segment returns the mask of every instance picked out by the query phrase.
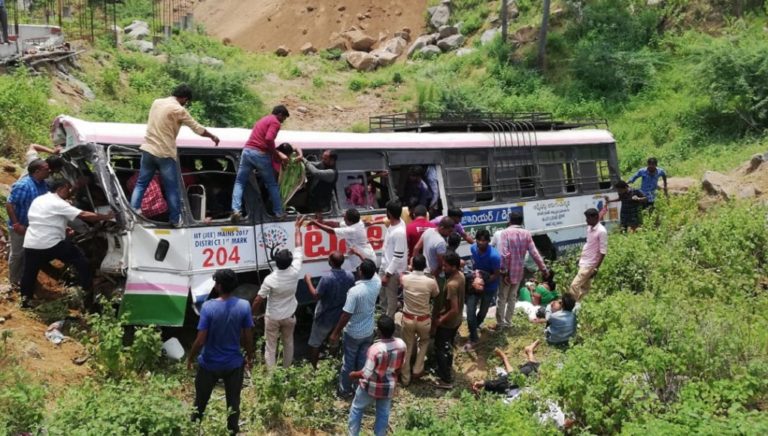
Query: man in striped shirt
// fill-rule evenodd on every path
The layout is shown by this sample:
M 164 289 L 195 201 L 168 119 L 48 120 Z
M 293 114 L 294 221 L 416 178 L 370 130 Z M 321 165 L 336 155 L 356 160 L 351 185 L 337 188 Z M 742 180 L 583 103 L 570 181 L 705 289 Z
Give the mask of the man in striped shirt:
M 381 265 L 381 278 L 382 286 L 380 294 L 381 303 L 387 316 L 394 317 L 398 306 L 398 291 L 400 284 L 400 274 L 406 271 L 407 265 L 407 249 L 406 226 L 401 220 L 402 206 L 398 200 L 391 200 L 386 204 L 387 216 L 391 224 L 386 230 L 383 247 L 383 253 Z
M 368 349 L 365 364 L 361 370 L 351 372 L 349 377 L 359 381 L 351 407 L 348 425 L 349 435 L 356 436 L 360 433 L 361 422 L 364 410 L 375 401 L 376 414 L 374 429 L 374 435 L 385 435 L 387 431 L 390 410 L 395 390 L 397 377 L 403 364 L 406 350 L 406 345 L 401 339 L 393 337 L 395 329 L 394 319 L 382 314 L 377 323 L 377 327 L 381 338 L 372 344 Z
M 511 322 L 514 311 L 514 306 L 517 295 L 517 291 L 522 285 L 524 277 L 524 262 L 526 252 L 530 254 L 542 273 L 544 280 L 548 277 L 549 273 L 544 262 L 533 241 L 531 233 L 527 230 L 522 228 L 523 216 L 517 212 L 511 212 L 509 216 L 509 227 L 499 234 L 499 244 L 498 248 L 501 254 L 501 275 L 503 279 L 497 302 L 496 316 L 497 324 L 496 328 L 505 328 L 511 326 Z

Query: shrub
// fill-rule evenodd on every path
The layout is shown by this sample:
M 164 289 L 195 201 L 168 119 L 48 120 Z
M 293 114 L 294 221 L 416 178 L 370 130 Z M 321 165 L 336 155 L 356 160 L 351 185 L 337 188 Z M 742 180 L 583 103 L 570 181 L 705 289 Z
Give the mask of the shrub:
M 719 40 L 713 43 L 702 60 L 700 71 L 703 79 L 701 88 L 710 98 L 713 109 L 726 117 L 717 125 L 724 125 L 734 121 L 744 130 L 760 130 L 768 128 L 768 84 L 765 79 L 768 75 L 768 60 L 765 55 L 768 45 L 762 37 L 744 35 L 738 39 Z
M 119 319 L 115 316 L 112 310 L 107 309 L 101 314 L 93 314 L 88 317 L 88 322 L 90 330 L 87 340 L 86 347 L 91 357 L 90 361 L 97 373 L 106 378 L 124 379 L 145 370 L 153 368 L 159 361 L 162 342 L 159 331 L 153 326 L 137 327 L 134 334 L 133 343 L 127 347 L 123 342 L 126 316 L 124 313 Z M 109 304 L 105 303 L 105 307 L 110 308 Z
M 360 77 L 354 77 L 349 83 L 349 89 L 352 91 L 360 91 L 364 89 L 368 86 L 368 84 L 366 80 Z
M 188 405 L 173 396 L 173 392 L 181 387 L 177 382 L 158 376 L 153 376 L 139 380 L 129 379 L 96 383 L 91 380 L 86 381 L 82 386 L 70 389 L 62 395 L 52 414 L 46 421 L 46 427 L 49 435 L 105 435 L 110 434 L 133 435 L 182 435 L 193 434 L 193 424 L 190 420 L 191 411 Z
M 35 433 L 42 420 L 45 409 L 45 389 L 37 383 L 30 380 L 30 376 L 19 369 L 11 368 L 6 370 L 0 369 L 0 410 L 0 434 L 12 434 Z
M 50 83 L 47 78 L 30 76 L 21 68 L 10 75 L 0 75 L 0 152 L 4 156 L 18 156 L 26 149 L 27 143 L 34 142 L 45 144 L 49 142 L 49 127 L 54 114 L 48 103 L 48 99 Z

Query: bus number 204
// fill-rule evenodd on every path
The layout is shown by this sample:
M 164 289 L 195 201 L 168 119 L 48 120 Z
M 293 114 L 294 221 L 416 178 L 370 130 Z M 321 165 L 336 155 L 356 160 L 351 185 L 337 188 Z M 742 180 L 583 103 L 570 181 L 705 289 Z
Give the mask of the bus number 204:
M 230 262 L 236 264 L 240 263 L 239 246 L 234 246 L 229 253 L 226 247 L 220 247 L 215 250 L 212 248 L 206 248 L 202 251 L 204 258 L 203 267 L 209 268 L 207 267 L 223 266 Z

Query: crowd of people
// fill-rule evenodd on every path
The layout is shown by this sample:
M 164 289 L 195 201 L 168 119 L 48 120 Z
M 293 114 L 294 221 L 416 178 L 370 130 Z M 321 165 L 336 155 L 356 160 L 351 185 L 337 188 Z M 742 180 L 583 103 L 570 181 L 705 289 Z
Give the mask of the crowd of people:
M 618 199 L 607 199 L 602 210 L 585 210 L 586 240 L 581 252 L 578 273 L 565 292 L 561 292 L 518 212 L 509 213 L 508 226 L 493 233 L 483 229 L 473 235 L 461 226 L 462 210 L 452 209 L 430 221 L 429 210 L 437 207 L 424 173 L 414 170 L 409 175 L 405 199 L 386 202 L 387 223 L 380 264 L 358 210 L 346 209 L 342 223 L 304 216 L 296 218 L 294 250 L 280 249 L 273 257 L 276 269 L 264 279 L 252 304 L 231 295 L 239 282 L 233 270 L 215 271 L 213 297 L 202 305 L 197 336 L 187 359 L 190 367 L 197 361 L 195 419 L 202 417 L 217 379 L 225 384 L 229 431 L 238 432 L 239 406 L 244 371 L 250 368 L 254 360 L 253 315 L 264 312 L 265 335 L 264 362 L 269 370 L 278 364 L 278 341 L 282 342 L 282 364 L 286 367 L 293 363 L 297 283 L 304 282 L 316 304 L 309 342 L 309 362 L 317 367 L 322 346 L 341 347 L 343 356 L 338 379 L 338 395 L 352 400 L 348 425 L 350 434 L 359 434 L 363 410 L 376 403 L 375 435 L 386 433 L 392 401 L 398 383 L 406 385 L 431 377 L 437 389 L 452 390 L 454 378 L 453 358 L 458 332 L 466 317 L 469 334 L 463 350 L 476 351 L 490 307 L 495 306 L 495 325 L 485 330 L 501 334 L 511 326 L 515 309 L 523 311 L 531 322 L 546 324 L 544 339 L 552 346 L 567 347 L 576 331 L 579 302 L 586 296 L 607 252 L 607 231 L 600 222 L 610 201 L 622 202 L 621 226 L 632 231 L 639 225 L 639 208 L 653 206 L 658 179 L 662 177 L 666 194 L 666 175 L 653 159 L 629 181 L 643 179 L 641 190 L 632 189 L 626 181 L 617 183 Z M 6 206 L 10 236 L 10 281 L 21 290 L 21 306 L 30 307 L 39 268 L 54 258 L 75 266 L 82 289 L 92 290 L 92 272 L 81 250 L 67 238 L 71 221 L 99 222 L 114 219 L 114 213 L 102 214 L 80 210 L 67 201 L 78 187 L 63 179 L 49 178 L 63 166 L 58 150 L 33 145 L 28 154 L 28 173 L 14 184 Z M 143 196 L 157 172 L 165 190 L 171 224 L 180 225 L 175 137 L 183 124 L 218 145 L 220 139 L 193 120 L 184 107 L 191 98 L 191 89 L 180 85 L 170 97 L 153 102 L 131 205 L 140 214 Z M 274 141 L 281 125 L 289 115 L 286 107 L 278 106 L 266 117 L 257 122 L 243 152 L 232 198 L 232 218 L 241 219 L 243 186 L 254 168 L 267 189 L 274 216 L 285 215 L 275 180 L 275 165 L 286 161 L 297 150 L 277 147 Z M 329 269 L 316 284 L 311 276 L 301 276 L 303 258 L 302 233 L 308 225 L 344 239 L 349 252 L 332 252 L 328 258 Z M 337 178 L 335 153 L 327 150 L 319 162 L 306 161 L 299 150 L 294 156 L 305 163 L 316 212 L 332 199 Z M 473 389 L 500 392 L 513 389 L 505 374 L 501 379 L 474 383 Z M 526 348 L 525 374 L 536 372 L 539 363 L 533 358 L 539 340 Z M 470 244 L 470 258 L 463 260 L 456 251 L 462 240 Z M 514 370 L 500 351 L 508 374 Z M 39 151 L 51 154 L 45 161 L 38 156 Z M 402 213 L 410 214 L 407 225 Z

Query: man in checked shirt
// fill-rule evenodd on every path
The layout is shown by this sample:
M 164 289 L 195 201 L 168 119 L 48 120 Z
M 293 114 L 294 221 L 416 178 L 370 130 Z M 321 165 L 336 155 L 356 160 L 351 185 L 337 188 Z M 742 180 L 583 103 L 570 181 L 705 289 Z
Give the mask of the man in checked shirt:
M 377 326 L 381 339 L 377 340 L 369 347 L 365 364 L 362 370 L 350 372 L 350 378 L 360 380 L 350 410 L 348 429 L 350 436 L 357 436 L 360 432 L 361 423 L 364 410 L 375 401 L 376 416 L 374 426 L 374 435 L 378 436 L 387 434 L 389 416 L 396 385 L 396 381 L 404 360 L 407 345 L 399 338 L 393 337 L 395 329 L 394 319 L 382 314 L 377 323 Z
M 523 216 L 517 212 L 511 212 L 509 216 L 509 227 L 500 233 L 498 248 L 501 254 L 501 275 L 503 279 L 497 301 L 496 313 L 497 329 L 509 327 L 514 313 L 514 308 L 518 290 L 522 285 L 524 277 L 524 263 L 526 251 L 530 254 L 541 272 L 545 281 L 549 275 L 547 268 L 533 241 L 531 233 L 527 230 L 522 228 Z

